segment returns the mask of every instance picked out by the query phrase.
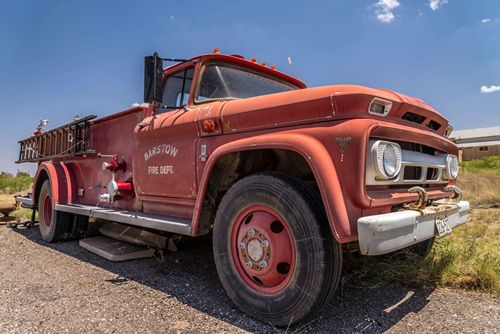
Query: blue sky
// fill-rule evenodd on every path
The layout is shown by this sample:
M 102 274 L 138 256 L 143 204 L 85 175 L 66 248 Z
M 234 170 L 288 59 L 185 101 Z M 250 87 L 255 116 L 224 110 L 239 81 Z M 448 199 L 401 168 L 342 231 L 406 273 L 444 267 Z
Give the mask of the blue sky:
M 292 57 L 295 74 L 310 86 L 350 83 L 390 89 L 423 99 L 449 118 L 456 129 L 500 125 L 500 0 L 448 0 L 270 1 L 114 1 L 110 0 L 90 1 L 47 1 L 0 0 L 0 94 L 2 121 L 0 125 L 0 170 L 26 169 L 27 165 L 14 165 L 18 152 L 17 140 L 28 136 L 41 118 L 49 118 L 51 127 L 68 122 L 76 113 L 82 116 L 93 113 L 102 116 L 125 109 L 135 102 L 142 102 L 143 88 L 143 57 L 157 50 L 163 57 L 188 57 L 220 48 L 223 53 L 236 53 L 275 65 L 284 72 L 292 73 L 286 57 Z

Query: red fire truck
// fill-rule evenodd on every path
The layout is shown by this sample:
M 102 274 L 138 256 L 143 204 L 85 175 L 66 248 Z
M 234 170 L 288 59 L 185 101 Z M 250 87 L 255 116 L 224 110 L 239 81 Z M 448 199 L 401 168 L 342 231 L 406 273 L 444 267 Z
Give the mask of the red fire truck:
M 421 100 L 388 90 L 349 85 L 339 85 L 309 88 L 302 82 L 275 69 L 238 55 L 224 55 L 216 52 L 187 59 L 162 59 L 156 53 L 145 58 L 144 104 L 101 118 L 90 115 L 49 131 L 37 130 L 34 135 L 20 142 L 19 163 L 36 162 L 38 166 L 31 195 L 17 198 L 19 202 L 38 211 L 41 236 L 47 242 L 86 237 L 89 216 L 112 227 L 107 233 L 119 240 L 131 227 L 136 236 L 121 240 L 134 243 L 143 234 L 167 237 L 212 235 L 214 259 L 220 279 L 230 299 L 244 312 L 257 319 L 279 326 L 303 321 L 317 313 L 335 292 L 341 273 L 343 245 L 368 256 L 388 253 L 411 247 L 421 252 L 432 246 L 435 237 L 442 237 L 467 220 L 468 202 L 461 200 L 461 191 L 454 185 L 458 173 L 457 146 L 447 138 L 452 128 L 443 116 Z M 164 61 L 172 61 L 173 65 L 163 68 Z M 114 228 L 120 233 L 109 233 Z

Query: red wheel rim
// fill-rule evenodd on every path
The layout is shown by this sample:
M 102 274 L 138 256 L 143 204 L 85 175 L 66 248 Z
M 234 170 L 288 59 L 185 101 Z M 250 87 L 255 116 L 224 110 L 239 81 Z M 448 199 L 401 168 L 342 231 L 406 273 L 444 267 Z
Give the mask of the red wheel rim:
M 47 228 L 50 227 L 52 218 L 52 213 L 53 209 L 52 206 L 52 202 L 50 194 L 46 193 L 44 197 L 43 202 L 42 214 L 42 218 L 41 220 L 43 225 L 47 227 Z
M 236 219 L 231 229 L 231 251 L 233 263 L 242 280 L 253 289 L 263 294 L 274 294 L 286 287 L 293 275 L 295 264 L 295 249 L 292 235 L 286 222 L 276 211 L 264 205 L 252 205 L 241 212 Z

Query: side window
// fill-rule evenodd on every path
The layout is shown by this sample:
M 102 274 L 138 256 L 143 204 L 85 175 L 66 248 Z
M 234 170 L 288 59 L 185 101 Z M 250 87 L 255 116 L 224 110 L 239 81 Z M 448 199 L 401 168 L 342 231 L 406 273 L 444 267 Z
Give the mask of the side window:
M 159 113 L 167 111 L 184 107 L 187 103 L 189 98 L 191 85 L 193 80 L 194 68 L 191 68 L 175 73 L 169 76 L 166 80 L 164 86 L 162 98 L 162 107 L 158 110 Z

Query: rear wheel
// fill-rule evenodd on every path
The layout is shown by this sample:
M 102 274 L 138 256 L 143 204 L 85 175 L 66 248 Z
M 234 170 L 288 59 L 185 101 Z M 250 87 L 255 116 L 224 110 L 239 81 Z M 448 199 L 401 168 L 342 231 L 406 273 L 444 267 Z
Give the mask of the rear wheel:
M 318 312 L 323 304 L 327 302 L 334 292 L 341 274 L 342 256 L 340 245 L 332 238 L 317 194 L 299 181 L 284 175 L 267 173 L 254 175 L 244 178 L 233 185 L 223 198 L 216 215 L 213 236 L 215 262 L 220 279 L 228 295 L 242 311 L 259 320 L 278 326 L 284 326 L 305 320 Z
M 86 223 L 88 222 L 88 218 L 68 213 L 55 211 L 55 207 L 50 182 L 49 180 L 45 180 L 40 191 L 38 201 L 39 223 L 39 227 L 43 241 L 52 242 L 78 237 L 82 234 L 82 232 L 86 227 Z

